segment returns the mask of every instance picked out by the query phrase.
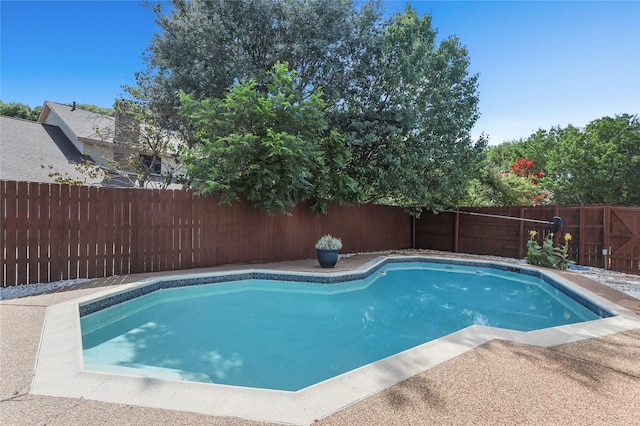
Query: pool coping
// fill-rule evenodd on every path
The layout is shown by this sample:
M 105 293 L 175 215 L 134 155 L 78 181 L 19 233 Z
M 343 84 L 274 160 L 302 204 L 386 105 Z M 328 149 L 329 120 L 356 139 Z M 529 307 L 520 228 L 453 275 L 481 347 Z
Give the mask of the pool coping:
M 79 306 L 88 302 L 160 281 L 246 273 L 283 274 L 294 276 L 318 276 L 314 273 L 248 269 L 210 273 L 187 274 L 163 278 L 155 278 L 121 286 L 118 290 L 109 290 L 49 307 L 46 313 L 31 392 L 35 394 L 88 399 L 158 408 L 167 408 L 213 415 L 294 424 L 308 424 L 472 349 L 492 339 L 501 339 L 538 346 L 548 347 L 640 328 L 640 316 L 601 297 L 552 272 L 496 261 L 474 260 L 462 261 L 458 258 L 437 257 L 439 262 L 447 261 L 480 265 L 495 265 L 542 273 L 616 315 L 610 318 L 528 332 L 519 332 L 476 325 L 340 375 L 296 392 L 290 392 L 160 379 L 87 370 L 83 369 Z M 322 276 L 344 277 L 375 270 L 387 257 L 377 257 L 354 270 L 326 273 Z M 392 256 L 395 261 L 414 259 L 433 261 L 433 256 Z

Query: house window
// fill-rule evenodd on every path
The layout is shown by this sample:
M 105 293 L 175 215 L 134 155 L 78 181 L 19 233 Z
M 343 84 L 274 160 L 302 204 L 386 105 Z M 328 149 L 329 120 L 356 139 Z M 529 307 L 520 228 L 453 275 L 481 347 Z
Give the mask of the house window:
M 144 167 L 152 169 L 154 173 L 159 174 L 161 173 L 161 158 L 157 156 L 150 155 L 140 154 L 141 159 L 144 166 Z

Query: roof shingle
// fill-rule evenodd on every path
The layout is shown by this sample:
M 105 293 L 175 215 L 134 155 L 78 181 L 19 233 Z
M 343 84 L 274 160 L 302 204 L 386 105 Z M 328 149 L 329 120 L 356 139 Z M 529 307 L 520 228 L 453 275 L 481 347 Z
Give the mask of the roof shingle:
M 52 183 L 56 182 L 49 175 L 52 171 L 77 179 L 84 179 L 86 178 L 75 169 L 75 165 L 86 160 L 65 135 L 59 127 L 39 123 L 10 117 L 0 116 L 0 179 L 7 180 Z M 87 178 L 87 184 L 98 184 L 99 180 L 92 180 Z

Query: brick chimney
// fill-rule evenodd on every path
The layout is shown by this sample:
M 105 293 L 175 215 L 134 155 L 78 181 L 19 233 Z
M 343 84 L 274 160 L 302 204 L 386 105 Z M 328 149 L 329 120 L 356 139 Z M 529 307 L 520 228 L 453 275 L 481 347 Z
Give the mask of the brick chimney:
M 139 123 L 135 120 L 131 114 L 120 111 L 116 109 L 115 116 L 114 143 L 114 161 L 119 162 L 127 158 L 127 150 L 136 150 L 140 137 L 140 128 Z

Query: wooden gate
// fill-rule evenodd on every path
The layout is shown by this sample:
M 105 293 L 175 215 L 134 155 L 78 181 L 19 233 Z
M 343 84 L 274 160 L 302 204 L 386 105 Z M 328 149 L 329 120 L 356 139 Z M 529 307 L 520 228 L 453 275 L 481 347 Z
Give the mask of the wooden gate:
M 640 207 L 614 207 L 606 206 L 604 211 L 605 217 L 604 223 L 609 225 L 606 230 L 603 251 L 606 250 L 608 257 L 608 269 L 612 269 L 617 271 L 638 274 L 640 273 Z

